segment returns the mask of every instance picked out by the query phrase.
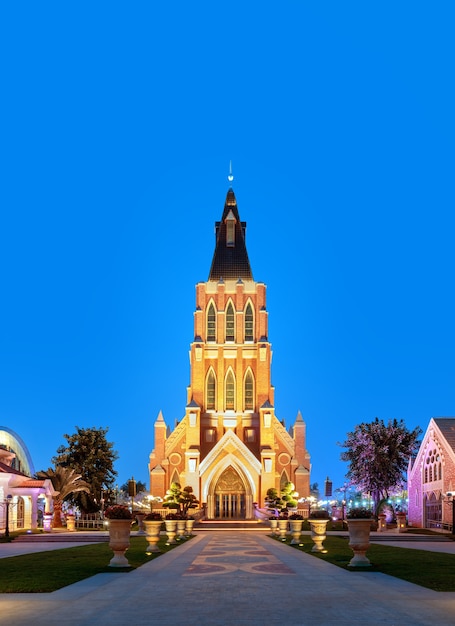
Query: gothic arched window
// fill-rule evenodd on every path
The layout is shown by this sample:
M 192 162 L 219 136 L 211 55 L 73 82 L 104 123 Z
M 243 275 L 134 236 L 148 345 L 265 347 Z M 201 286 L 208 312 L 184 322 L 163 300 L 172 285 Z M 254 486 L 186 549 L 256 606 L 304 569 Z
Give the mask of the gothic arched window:
M 235 316 L 234 307 L 230 301 L 226 310 L 226 342 L 235 340 Z
M 245 377 L 244 384 L 244 410 L 254 410 L 254 382 L 252 372 L 248 371 Z
M 212 302 L 209 306 L 207 314 L 207 342 L 216 342 L 216 314 L 214 306 Z
M 206 381 L 206 410 L 216 410 L 216 382 L 215 375 L 212 369 L 211 369 L 208 374 Z
M 253 310 L 250 302 L 248 304 L 245 311 L 245 341 L 254 341 L 254 325 Z
M 235 381 L 233 373 L 230 369 L 226 377 L 225 386 L 225 410 L 235 410 Z

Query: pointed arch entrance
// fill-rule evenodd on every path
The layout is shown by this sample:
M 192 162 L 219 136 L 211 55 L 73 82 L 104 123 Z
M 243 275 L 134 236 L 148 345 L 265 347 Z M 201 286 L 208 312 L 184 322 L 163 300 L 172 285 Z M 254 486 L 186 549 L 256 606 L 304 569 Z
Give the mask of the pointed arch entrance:
M 245 484 L 236 470 L 230 465 L 219 477 L 216 483 L 214 491 L 214 519 L 245 519 L 246 515 L 246 491 Z

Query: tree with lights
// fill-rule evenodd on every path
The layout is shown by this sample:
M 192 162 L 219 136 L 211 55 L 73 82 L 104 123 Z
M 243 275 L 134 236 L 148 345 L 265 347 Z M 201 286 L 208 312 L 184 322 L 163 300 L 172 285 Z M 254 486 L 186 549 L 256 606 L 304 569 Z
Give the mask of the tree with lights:
M 413 431 L 407 428 L 403 420 L 391 419 L 386 425 L 383 420 L 376 417 L 374 421 L 357 425 L 353 431 L 348 433 L 346 441 L 340 445 L 346 449 L 341 455 L 341 459 L 348 462 L 349 466 L 346 477 L 362 491 L 370 493 L 376 505 L 376 514 L 378 513 L 381 502 L 389 497 L 391 491 L 402 487 L 410 457 L 417 452 L 419 445 L 418 438 L 422 431 L 418 426 Z

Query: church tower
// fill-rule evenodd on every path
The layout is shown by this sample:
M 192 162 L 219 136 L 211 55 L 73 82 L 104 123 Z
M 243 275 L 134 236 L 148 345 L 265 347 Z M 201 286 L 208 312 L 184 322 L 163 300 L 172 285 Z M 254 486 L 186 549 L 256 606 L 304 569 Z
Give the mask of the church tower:
M 299 412 L 293 428 L 289 433 L 275 415 L 274 388 L 271 383 L 271 367 L 272 353 L 268 335 L 268 314 L 266 306 L 266 284 L 254 281 L 246 246 L 246 223 L 241 221 L 234 192 L 231 187 L 227 194 L 221 221 L 215 224 L 215 248 L 208 280 L 196 284 L 196 309 L 194 315 L 194 338 L 190 348 L 190 384 L 187 390 L 187 404 L 184 417 L 172 432 L 168 433 L 161 411 L 155 423 L 155 447 L 150 456 L 150 493 L 162 498 L 172 482 L 178 482 L 183 486 L 191 486 L 201 503 L 207 503 L 207 518 L 235 518 L 252 519 L 254 515 L 253 503 L 263 506 L 267 490 L 272 487 L 279 490 L 286 481 L 292 481 L 301 498 L 309 495 L 310 471 L 310 457 L 306 449 L 306 426 Z

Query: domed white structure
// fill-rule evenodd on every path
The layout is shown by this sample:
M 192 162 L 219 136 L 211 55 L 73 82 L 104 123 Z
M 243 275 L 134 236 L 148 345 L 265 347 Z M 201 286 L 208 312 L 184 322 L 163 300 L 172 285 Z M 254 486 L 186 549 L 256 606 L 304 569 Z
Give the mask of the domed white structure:
M 39 480 L 32 478 L 34 471 L 32 460 L 26 445 L 18 434 L 8 427 L 0 426 L 0 529 L 6 531 L 21 529 L 36 528 L 38 524 L 38 498 L 45 496 L 45 511 L 50 513 L 52 497 L 55 493 L 52 483 L 49 479 Z

